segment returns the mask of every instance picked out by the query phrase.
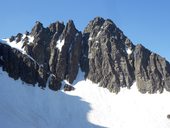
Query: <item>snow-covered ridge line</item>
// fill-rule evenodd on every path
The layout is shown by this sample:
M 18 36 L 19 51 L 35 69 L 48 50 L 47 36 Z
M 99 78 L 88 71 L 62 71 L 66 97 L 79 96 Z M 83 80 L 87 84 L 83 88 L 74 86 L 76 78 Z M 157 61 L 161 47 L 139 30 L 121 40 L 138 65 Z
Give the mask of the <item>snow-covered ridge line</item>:
M 34 39 L 34 37 L 30 35 L 23 34 L 21 39 L 18 43 L 17 40 L 16 42 L 17 38 L 14 40 L 10 42 L 10 39 L 8 38 L 0 39 L 0 43 L 5 44 L 11 47 L 12 48 L 14 48 L 21 52 L 23 54 L 29 57 L 30 59 L 38 64 L 31 56 L 26 53 L 25 48 L 25 43 L 24 45 L 26 37 L 27 39 L 26 43 L 28 44 L 33 43 Z
M 0 42 L 8 45 L 12 47 L 13 48 L 15 48 L 22 52 L 24 54 L 26 54 L 24 47 L 25 47 L 24 44 L 25 40 L 24 39 L 28 38 L 26 42 L 28 44 L 33 43 L 34 37 L 30 35 L 23 34 L 20 41 L 18 42 L 17 43 L 17 38 L 16 38 L 12 41 L 10 43 L 10 39 L 9 38 L 1 39 L 0 38 Z

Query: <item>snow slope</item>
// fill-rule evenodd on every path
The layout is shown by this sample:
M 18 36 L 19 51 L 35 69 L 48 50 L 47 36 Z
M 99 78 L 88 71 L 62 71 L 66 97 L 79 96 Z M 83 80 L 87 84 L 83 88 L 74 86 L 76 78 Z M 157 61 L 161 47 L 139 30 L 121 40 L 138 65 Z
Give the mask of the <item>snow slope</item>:
M 28 128 L 93 128 L 102 128 L 106 127 L 111 128 L 170 128 L 170 120 L 167 119 L 167 114 L 170 114 L 170 103 L 168 99 L 170 98 L 170 95 L 167 91 L 162 94 L 155 94 L 151 95 L 147 94 L 140 94 L 137 90 L 135 84 L 131 90 L 123 89 L 116 95 L 110 92 L 106 89 L 101 88 L 94 84 L 88 80 L 83 80 L 83 74 L 80 70 L 78 76 L 74 83 L 75 90 L 70 92 L 64 92 L 63 90 L 56 92 L 52 91 L 47 88 L 43 90 L 37 87 L 33 87 L 29 85 L 24 84 L 19 80 L 15 81 L 7 76 L 8 75 L 0 69 L 0 128 L 22 128 L 20 127 Z
M 16 38 L 14 41 L 10 42 L 9 38 L 4 39 L 0 39 L 0 42 L 8 45 L 12 47 L 13 48 L 15 48 L 20 51 L 24 54 L 26 54 L 26 50 L 25 52 L 23 45 L 24 43 L 24 38 L 27 37 L 28 39 L 28 44 L 33 42 L 34 38 L 33 36 L 28 35 L 28 36 L 24 34 L 23 35 L 21 39 L 21 41 L 17 42 L 16 43 Z

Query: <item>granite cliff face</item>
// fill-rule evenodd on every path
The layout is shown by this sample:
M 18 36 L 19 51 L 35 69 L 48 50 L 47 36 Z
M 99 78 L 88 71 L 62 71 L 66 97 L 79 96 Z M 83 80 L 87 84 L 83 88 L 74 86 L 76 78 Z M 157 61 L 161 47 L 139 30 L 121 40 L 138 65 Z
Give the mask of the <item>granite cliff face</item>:
M 42 23 L 37 22 L 30 33 L 28 31 L 24 34 L 19 33 L 15 36 L 11 36 L 8 40 L 0 40 L 0 66 L 2 66 L 4 71 L 8 72 L 9 76 L 15 79 L 20 79 L 25 82 L 34 85 L 37 83 L 40 87 L 44 88 L 48 85 L 51 90 L 56 90 L 60 89 L 62 80 L 66 80 L 70 83 L 73 83 L 78 74 L 78 70 L 81 70 L 85 72 L 85 78 L 89 79 L 95 83 L 99 83 L 100 87 L 108 88 L 111 92 L 118 93 L 122 87 L 130 88 L 135 80 L 138 88 L 141 93 L 150 93 L 163 92 L 163 88 L 170 92 L 170 64 L 162 57 L 150 51 L 140 44 L 134 45 L 112 21 L 108 19 L 104 19 L 100 17 L 97 17 L 91 20 L 83 32 L 77 30 L 72 20 L 71 20 L 66 24 L 58 22 L 50 24 L 48 28 L 43 27 Z M 14 43 L 17 45 L 21 44 L 21 49 L 16 49 L 12 44 Z
M 134 56 L 135 64 L 134 62 L 135 68 L 135 74 L 138 88 L 140 92 L 145 93 L 147 92 L 152 93 L 156 93 L 157 91 L 162 92 L 164 88 L 168 91 L 170 91 L 170 64 L 165 59 L 158 55 L 150 51 L 140 44 L 139 44 L 135 47 Z
M 88 64 L 85 64 L 89 67 L 85 70 L 88 79 L 89 79 L 96 83 L 99 83 L 99 86 L 105 87 L 109 89 L 112 92 L 119 92 L 121 86 L 122 87 L 126 87 L 130 88 L 130 87 L 135 79 L 134 74 L 133 58 L 132 55 L 128 55 L 127 50 L 128 48 L 132 50 L 134 46 L 123 33 L 111 20 L 105 20 L 101 18 L 96 18 L 92 21 L 91 21 L 84 31 L 84 35 L 87 36 L 85 41 L 84 39 L 84 45 L 88 45 L 85 47 L 88 47 L 88 52 L 85 54 Z M 128 41 L 128 44 L 125 43 Z

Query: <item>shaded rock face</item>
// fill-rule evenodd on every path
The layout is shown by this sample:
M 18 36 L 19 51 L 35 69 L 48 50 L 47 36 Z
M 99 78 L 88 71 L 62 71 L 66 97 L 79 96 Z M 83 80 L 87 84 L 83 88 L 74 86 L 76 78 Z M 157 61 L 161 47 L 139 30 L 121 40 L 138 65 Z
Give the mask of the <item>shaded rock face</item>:
M 31 35 L 34 36 L 34 40 L 33 45 L 31 50 L 30 46 L 29 48 L 32 53 L 32 55 L 30 54 L 39 64 L 46 65 L 47 67 L 47 71 L 55 75 L 60 81 L 64 79 L 66 79 L 71 83 L 73 82 L 77 75 L 79 67 L 78 65 L 80 56 L 81 47 L 82 35 L 75 27 L 73 21 L 70 20 L 66 25 L 66 26 L 62 23 L 58 22 L 51 24 L 48 28 L 44 28 L 40 22 L 37 22 L 33 29 L 32 30 Z
M 23 40 L 23 47 L 26 52 L 26 56 L 16 49 L 12 49 L 10 46 L 2 44 L 1 51 L 5 52 L 0 54 L 2 55 L 4 59 L 7 54 L 11 60 L 5 61 L 3 66 L 9 74 L 9 75 L 15 79 L 21 78 L 24 82 L 32 84 L 38 83 L 38 87 L 39 86 L 43 88 L 48 84 L 49 88 L 56 91 L 56 90 L 60 89 L 61 85 L 61 81 L 65 79 L 72 83 L 75 79 L 77 75 L 79 68 L 79 63 L 81 52 L 82 33 L 77 30 L 72 20 L 71 20 L 65 25 L 59 22 L 53 23 L 48 27 L 46 28 L 43 27 L 42 23 L 38 22 L 37 21 L 30 34 L 28 31 L 26 34 L 24 34 L 35 38 L 34 39 L 33 42 L 29 42 L 29 38 L 26 36 Z M 19 33 L 17 36 L 13 36 L 10 38 L 10 42 L 14 40 L 18 40 L 18 42 L 22 40 L 23 35 Z M 31 71 L 25 70 L 27 69 L 24 65 L 28 63 L 32 69 L 37 74 L 28 73 Z M 18 69 L 18 65 L 23 65 L 24 70 Z M 18 58 L 22 60 L 21 62 L 15 57 L 20 55 L 22 57 Z M 35 69 L 32 65 L 36 61 Z M 3 62 L 1 58 L 0 64 L 2 65 Z M 28 74 L 33 77 L 24 76 Z M 47 81 L 50 76 L 50 80 L 48 83 Z M 50 74 L 54 74 L 52 78 Z M 29 80 L 33 78 L 33 82 Z M 8 50 L 3 48 L 8 47 Z M 11 67 L 8 66 L 9 62 Z M 15 56 L 12 59 L 11 56 Z M 15 64 L 13 67 L 13 62 Z
M 61 88 L 61 84 L 60 79 L 59 79 L 54 75 L 50 75 L 49 79 L 49 83 L 48 84 L 50 89 L 56 91 L 60 89 Z
M 134 55 L 135 61 L 135 74 L 138 88 L 140 92 L 144 93 L 149 92 L 149 93 L 153 93 L 158 92 L 156 91 L 162 92 L 164 88 L 168 91 L 170 91 L 170 65 L 165 59 L 160 56 L 156 54 L 151 52 L 143 46 L 141 45 L 137 45 L 135 49 Z
M 62 79 L 60 80 L 66 79 L 71 83 L 73 82 L 76 77 L 78 72 L 79 66 L 78 67 L 79 62 L 81 47 L 82 34 L 77 30 L 76 29 L 73 23 L 73 21 L 69 21 L 61 34 L 58 38 L 58 39 L 53 38 L 54 46 L 52 49 L 50 61 L 50 68 L 53 74 L 55 74 L 58 78 Z M 57 48 L 60 44 L 61 43 L 63 43 L 64 44 L 61 49 Z
M 3 44 L 0 43 L 0 68 L 3 64 L 3 51 L 2 53 L 3 48 L 2 50 Z
M 9 76 L 15 79 L 16 80 L 20 78 L 23 81 L 29 84 L 31 84 L 33 85 L 37 83 L 37 76 L 39 76 L 38 71 L 37 73 L 38 67 L 38 66 L 36 62 L 32 60 L 27 56 L 23 54 L 19 51 L 16 49 L 12 48 L 9 46 L 4 44 L 0 44 L 1 56 L 3 63 L 2 67 L 4 71 L 8 72 Z
M 48 28 L 44 28 L 42 24 L 40 22 L 36 22 L 36 24 L 33 28 L 31 34 L 34 38 L 34 41 L 33 42 L 31 52 L 32 50 L 32 57 L 40 64 L 44 64 L 48 63 L 49 57 L 49 46 L 50 36 L 50 32 Z
M 130 88 L 135 80 L 138 88 L 141 93 L 150 93 L 163 92 L 164 88 L 168 91 L 170 91 L 170 64 L 162 57 L 150 51 L 143 46 L 139 44 L 135 46 L 110 19 L 106 20 L 100 17 L 97 17 L 90 21 L 83 33 L 77 30 L 72 20 L 68 21 L 66 25 L 60 22 L 51 23 L 46 29 L 40 22 L 37 21 L 31 32 L 26 32 L 24 36 L 20 33 L 15 36 L 11 36 L 10 41 L 23 42 L 22 48 L 26 51 L 26 55 L 17 50 L 3 43 L 0 43 L 0 65 L 4 70 L 8 72 L 9 76 L 15 79 L 20 79 L 27 83 L 34 85 L 38 83 L 38 86 L 45 88 L 47 84 L 49 88 L 55 91 L 59 90 L 61 87 L 61 81 L 66 80 L 71 84 L 76 79 L 79 68 L 85 73 L 85 77 L 95 83 L 99 83 L 99 86 L 109 89 L 112 92 L 118 93 L 122 87 Z M 35 39 L 30 43 L 30 37 Z M 72 86 L 68 86 L 67 89 L 70 90 Z

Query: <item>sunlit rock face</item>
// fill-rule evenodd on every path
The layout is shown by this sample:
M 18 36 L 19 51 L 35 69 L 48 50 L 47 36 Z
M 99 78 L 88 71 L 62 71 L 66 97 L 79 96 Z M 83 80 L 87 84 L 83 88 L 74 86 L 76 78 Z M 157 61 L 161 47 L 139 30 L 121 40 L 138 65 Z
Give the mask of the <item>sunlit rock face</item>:
M 119 28 L 117 28 L 115 24 L 110 20 L 109 19 L 105 20 L 103 18 L 97 17 L 88 24 L 84 31 L 84 36 L 87 36 L 85 41 L 83 42 L 86 47 L 88 47 L 88 51 L 86 52 L 84 56 L 86 57 L 85 62 L 81 62 L 83 63 L 87 62 L 85 70 L 88 79 L 89 79 L 95 82 L 96 83 L 100 83 L 99 85 L 107 88 L 112 92 L 119 92 L 121 86 L 122 87 L 126 87 L 130 88 L 130 87 L 135 79 L 134 74 L 133 59 L 132 55 L 129 55 L 126 50 L 128 48 L 134 49 L 134 45 L 129 41 L 129 43 L 128 44 L 124 43 L 128 40 L 127 38 Z

